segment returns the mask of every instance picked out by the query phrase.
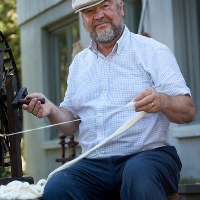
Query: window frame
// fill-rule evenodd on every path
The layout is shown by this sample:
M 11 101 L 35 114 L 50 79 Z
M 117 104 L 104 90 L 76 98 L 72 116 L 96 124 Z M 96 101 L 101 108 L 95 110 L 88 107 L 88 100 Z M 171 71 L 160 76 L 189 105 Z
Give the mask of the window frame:
M 61 87 L 60 89 L 61 84 L 60 79 L 61 81 L 60 59 L 58 43 L 57 34 L 65 30 L 69 33 L 67 34 L 66 35 L 66 40 L 68 41 L 66 45 L 67 46 L 67 50 L 69 53 L 67 56 L 68 62 L 69 66 L 71 62 L 72 58 L 71 54 L 73 49 L 73 40 L 70 27 L 71 27 L 75 24 L 79 24 L 79 19 L 78 14 L 75 14 L 59 21 L 44 28 L 43 35 L 44 33 L 43 40 L 44 38 L 43 44 L 45 47 L 45 52 L 46 57 L 44 60 L 45 76 L 44 85 L 47 91 L 46 94 L 48 94 L 47 98 L 51 100 L 54 104 L 59 106 L 60 102 L 63 101 L 61 93 Z M 51 129 L 45 131 L 47 132 L 45 135 L 45 141 L 50 141 L 59 139 L 58 138 L 58 136 L 61 132 L 55 128 L 51 128 Z M 49 125 L 49 123 L 48 119 L 45 119 L 45 123 Z M 67 89 L 67 80 L 65 83 Z M 79 36 L 80 38 L 80 34 L 79 32 Z
M 175 55 L 179 64 L 182 73 L 186 81 L 187 86 L 191 89 L 192 96 L 196 106 L 197 113 L 195 119 L 192 123 L 193 124 L 199 123 L 200 119 L 200 94 L 197 92 L 200 84 L 200 36 L 199 31 L 198 24 L 200 24 L 200 15 L 198 11 L 197 4 L 199 8 L 200 6 L 198 0 L 194 1 L 182 0 L 173 1 L 173 5 L 174 27 Z
M 142 0 L 124 0 L 124 8 L 125 14 L 124 19 L 125 17 L 125 23 L 127 27 L 128 27 L 131 32 L 136 33 L 138 32 L 139 25 L 142 11 Z

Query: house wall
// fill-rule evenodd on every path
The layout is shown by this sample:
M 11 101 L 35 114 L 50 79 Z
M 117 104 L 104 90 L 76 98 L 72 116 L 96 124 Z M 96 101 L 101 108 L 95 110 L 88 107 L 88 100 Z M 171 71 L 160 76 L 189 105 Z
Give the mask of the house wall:
M 183 44 L 179 42 L 182 30 L 180 26 L 180 21 L 178 21 L 180 13 L 177 12 L 179 4 L 171 0 L 166 1 L 162 0 L 150 0 L 147 4 L 147 8 L 145 16 L 144 25 L 144 30 L 149 33 L 150 33 L 153 38 L 167 45 L 175 55 L 175 56 L 179 58 L 177 61 L 181 68 L 183 57 L 182 59 L 183 53 Z M 181 177 L 185 177 L 200 178 L 200 162 L 198 161 L 200 157 L 200 123 L 190 123 L 192 124 L 182 125 L 171 124 L 170 128 L 171 134 L 171 144 L 175 146 L 182 162 Z M 190 12 L 194 13 L 191 8 Z M 184 48 L 189 48 L 185 46 Z
M 44 58 L 46 49 L 44 39 L 45 32 L 43 28 L 48 25 L 68 16 L 74 13 L 71 6 L 71 1 L 48 0 L 44 1 L 37 0 L 33 1 L 27 0 L 18 0 L 17 3 L 18 19 L 18 23 L 20 27 L 21 43 L 22 67 L 22 85 L 28 89 L 28 93 L 36 92 L 40 92 L 44 94 L 48 97 L 52 89 L 47 88 L 46 73 L 44 65 L 47 58 Z M 58 140 L 51 141 L 47 141 L 48 135 L 48 129 L 41 129 L 43 130 L 34 131 L 24 134 L 25 144 L 25 153 L 27 170 L 26 175 L 32 176 L 36 182 L 42 178 L 47 178 L 48 174 L 62 164 L 60 163 L 56 163 L 55 159 L 61 157 L 61 152 L 59 142 Z M 48 123 L 45 119 L 39 119 L 24 111 L 24 122 L 23 129 L 26 130 L 43 126 Z M 87 33 L 83 30 L 81 32 L 81 38 L 85 38 L 84 42 L 89 41 Z
M 65 20 L 70 15 L 74 13 L 71 7 L 71 0 L 33 0 L 17 0 L 18 18 L 18 23 L 20 27 L 21 41 L 22 65 L 22 83 L 23 87 L 27 87 L 29 93 L 36 92 L 44 93 L 48 98 L 52 89 L 47 87 L 47 74 L 45 70 L 49 70 L 46 61 L 47 58 L 45 52 L 46 47 L 45 34 L 45 27 L 55 23 L 60 20 Z M 24 134 L 25 142 L 25 152 L 27 168 L 27 175 L 34 177 L 36 183 L 40 178 L 46 178 L 51 171 L 61 165 L 60 163 L 56 163 L 55 159 L 61 157 L 60 147 L 58 144 L 59 141 L 47 141 L 48 137 L 48 129 L 42 129 Z M 174 27 L 173 21 L 172 4 L 173 0 L 150 0 L 147 5 L 147 10 L 144 21 L 144 30 L 150 33 L 153 38 L 165 44 L 174 52 L 175 50 Z M 178 125 L 171 124 L 172 137 L 172 142 L 177 148 L 184 165 L 182 175 L 193 176 L 195 177 L 200 176 L 199 170 L 200 166 L 193 168 L 191 164 L 187 162 L 188 152 L 183 151 L 184 145 L 190 150 L 190 144 L 185 145 L 185 138 L 183 140 L 177 137 L 177 132 L 180 133 Z M 43 126 L 47 123 L 46 119 L 38 119 L 24 111 L 24 130 L 35 128 Z M 81 35 L 80 36 L 81 42 L 84 47 L 88 46 L 90 39 L 83 26 L 81 16 L 79 16 L 80 30 Z M 192 138 L 193 145 L 198 145 L 198 143 Z M 199 158 L 199 150 L 194 156 Z M 187 127 L 186 132 L 190 133 L 190 128 Z M 195 163 L 195 158 L 190 162 Z M 194 150 L 197 147 L 193 146 Z
M 160 42 L 165 44 L 166 45 L 170 48 L 173 53 L 174 51 L 174 31 L 173 24 L 172 5 L 172 0 L 164 1 L 166 0 L 149 0 L 151 1 L 147 1 L 146 11 L 144 21 L 144 30 L 149 33 L 152 37 L 153 38 Z

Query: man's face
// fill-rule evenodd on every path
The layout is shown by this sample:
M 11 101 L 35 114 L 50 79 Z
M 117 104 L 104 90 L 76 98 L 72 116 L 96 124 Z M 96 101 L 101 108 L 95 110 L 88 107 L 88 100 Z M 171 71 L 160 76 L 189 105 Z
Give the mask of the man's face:
M 91 38 L 98 43 L 107 43 L 118 37 L 122 32 L 124 23 L 124 18 L 123 20 L 124 13 L 123 9 L 123 5 L 122 1 L 119 6 L 116 0 L 105 0 L 104 2 L 100 4 L 87 9 L 84 9 L 82 12 L 83 22 L 86 29 L 89 33 Z

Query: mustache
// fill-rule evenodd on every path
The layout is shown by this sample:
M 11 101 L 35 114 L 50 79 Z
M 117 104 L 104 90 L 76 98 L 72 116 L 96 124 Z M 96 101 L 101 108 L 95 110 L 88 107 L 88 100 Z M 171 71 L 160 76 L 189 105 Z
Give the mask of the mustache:
M 103 23 L 108 23 L 112 21 L 108 18 L 105 17 L 100 19 L 95 20 L 93 24 L 92 25 L 93 28 Z

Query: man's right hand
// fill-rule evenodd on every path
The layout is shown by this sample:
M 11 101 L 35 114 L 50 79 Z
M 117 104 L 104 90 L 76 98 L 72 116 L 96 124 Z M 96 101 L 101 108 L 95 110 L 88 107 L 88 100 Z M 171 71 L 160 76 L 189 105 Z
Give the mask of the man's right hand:
M 26 99 L 31 99 L 30 103 L 27 105 L 28 104 L 23 104 L 22 106 L 23 110 L 27 110 L 27 112 L 31 113 L 35 116 L 39 118 L 48 117 L 48 119 L 51 124 L 56 124 L 71 121 L 75 120 L 74 116 L 68 111 L 65 108 L 54 105 L 51 101 L 46 98 L 44 94 L 40 93 L 33 93 L 26 96 Z M 80 121 L 76 121 L 72 123 L 65 123 L 55 127 L 57 128 L 62 132 L 67 135 L 72 135 L 78 131 L 79 127 Z M 40 101 L 36 100 L 39 98 L 45 98 L 45 102 L 43 105 Z
M 46 98 L 44 94 L 40 93 L 33 93 L 28 95 L 27 94 L 26 99 L 30 100 L 31 99 L 30 103 L 28 105 L 24 104 L 22 105 L 22 109 L 25 110 L 27 110 L 27 112 L 31 113 L 35 116 L 39 118 L 42 118 L 48 116 L 52 112 L 54 104 Z M 39 101 L 36 100 L 39 98 L 45 98 L 45 103 L 43 104 Z

